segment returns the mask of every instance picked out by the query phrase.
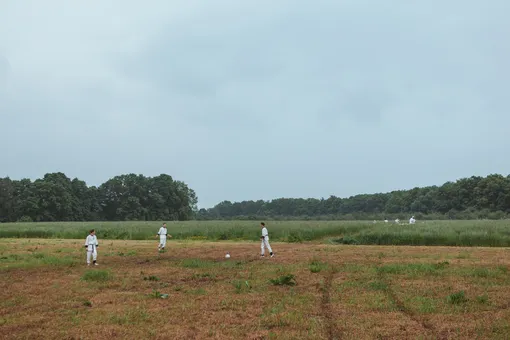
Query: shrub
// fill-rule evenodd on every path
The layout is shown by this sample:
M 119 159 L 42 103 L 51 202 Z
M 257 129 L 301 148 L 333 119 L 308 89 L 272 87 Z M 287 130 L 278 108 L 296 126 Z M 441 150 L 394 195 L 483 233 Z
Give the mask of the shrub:
M 293 286 L 297 284 L 295 280 L 295 275 L 291 274 L 287 274 L 287 275 L 280 276 L 279 278 L 268 280 L 274 285 L 286 285 Z

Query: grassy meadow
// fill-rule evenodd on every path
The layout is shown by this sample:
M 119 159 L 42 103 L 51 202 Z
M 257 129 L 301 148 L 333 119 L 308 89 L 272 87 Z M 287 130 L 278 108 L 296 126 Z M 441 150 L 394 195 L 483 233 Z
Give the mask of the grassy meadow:
M 226 241 L 211 242 L 182 240 L 169 242 L 165 253 L 157 253 L 157 241 L 108 240 L 100 244 L 97 267 L 86 267 L 82 240 L 48 239 L 5 239 L 0 239 L 0 326 L 5 339 L 338 339 L 507 339 L 510 332 L 510 251 L 504 248 L 334 245 L 317 242 L 297 243 L 272 242 L 275 258 L 259 258 L 259 243 Z M 223 258 L 227 250 L 233 255 L 230 259 Z
M 421 245 L 510 247 L 510 220 L 477 220 L 475 221 L 419 221 L 414 225 L 377 222 L 349 221 L 266 221 L 271 240 L 287 242 L 326 241 L 339 244 L 370 245 Z M 0 224 L 0 238 L 44 238 L 67 239 L 85 239 L 89 229 L 95 228 L 99 240 L 152 240 L 159 229 L 162 222 L 62 222 L 60 223 L 10 223 Z M 260 234 L 259 221 L 190 221 L 188 222 L 167 222 L 168 230 L 175 240 L 198 240 L 219 241 L 223 240 L 242 241 L 257 241 Z
M 28 223 L 0 224 L 0 327 L 4 339 L 368 339 L 507 339 L 510 332 L 510 252 L 510 229 L 505 221 L 428 221 L 410 225 L 358 222 L 266 222 L 275 257 L 260 258 L 259 222 L 212 222 L 168 222 L 169 232 L 173 235 L 163 253 L 157 252 L 159 222 L 79 223 Z M 90 228 L 96 228 L 99 241 L 98 266 L 87 267 L 83 242 Z M 224 257 L 227 251 L 233 256 L 229 259 Z

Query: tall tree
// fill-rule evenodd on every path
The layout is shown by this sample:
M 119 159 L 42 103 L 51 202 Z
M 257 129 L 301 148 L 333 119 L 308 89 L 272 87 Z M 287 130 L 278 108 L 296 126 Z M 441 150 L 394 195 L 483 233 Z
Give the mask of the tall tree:
M 29 221 L 80 221 L 103 220 L 109 221 L 120 220 L 187 220 L 193 218 L 196 214 L 197 198 L 195 192 L 183 182 L 173 180 L 171 176 L 165 174 L 152 178 L 141 175 L 129 174 L 114 177 L 98 187 L 88 187 L 85 182 L 75 178 L 71 180 L 64 173 L 47 173 L 43 178 L 32 181 L 28 179 L 14 181 L 8 178 L 0 178 L 0 222 Z
M 15 213 L 14 208 L 14 204 L 15 184 L 8 178 L 0 178 L 0 222 L 6 222 L 10 221 L 13 217 Z

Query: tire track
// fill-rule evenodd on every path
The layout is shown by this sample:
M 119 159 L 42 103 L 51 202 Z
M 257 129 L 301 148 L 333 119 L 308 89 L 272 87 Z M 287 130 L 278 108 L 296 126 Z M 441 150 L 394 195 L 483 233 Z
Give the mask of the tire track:
M 414 322 L 420 325 L 430 337 L 431 336 L 436 339 L 448 339 L 445 335 L 438 332 L 438 331 L 433 324 L 425 320 L 408 308 L 405 305 L 398 297 L 395 292 L 391 287 L 390 282 L 386 278 L 384 274 L 378 271 L 377 272 L 377 276 L 379 280 L 385 283 L 388 288 L 385 290 L 386 294 L 391 301 L 395 304 L 397 310 Z
M 399 311 L 415 322 L 419 324 L 431 335 L 436 336 L 436 338 L 440 339 L 437 331 L 433 325 L 425 320 L 424 320 L 411 310 L 405 307 L 404 303 L 397 297 L 395 293 L 392 289 L 388 288 L 387 293 L 388 297 L 392 300 Z
M 327 339 L 332 340 L 337 340 L 341 339 L 341 333 L 335 325 L 332 308 L 331 307 L 331 292 L 332 282 L 336 271 L 333 269 L 328 272 L 323 285 L 318 288 L 322 291 L 321 306 L 321 311 L 322 315 L 325 320 L 326 328 Z

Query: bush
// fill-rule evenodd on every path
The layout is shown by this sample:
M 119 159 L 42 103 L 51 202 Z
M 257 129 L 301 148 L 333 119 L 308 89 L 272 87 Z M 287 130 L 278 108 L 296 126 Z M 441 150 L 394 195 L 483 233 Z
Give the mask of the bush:
M 336 243 L 351 245 L 357 245 L 361 243 L 356 239 L 352 237 L 348 236 L 344 237 L 343 237 L 333 241 Z
M 287 238 L 287 242 L 292 243 L 301 243 L 303 242 L 303 238 L 302 238 L 301 234 L 294 232 L 293 232 L 289 234 Z
M 309 265 L 309 268 L 312 273 L 317 273 L 328 267 L 327 263 L 321 262 L 317 260 L 313 260 Z
M 278 278 L 268 280 L 274 285 L 286 285 L 293 286 L 297 284 L 295 280 L 295 276 L 292 274 L 288 274 L 286 275 L 281 276 Z

